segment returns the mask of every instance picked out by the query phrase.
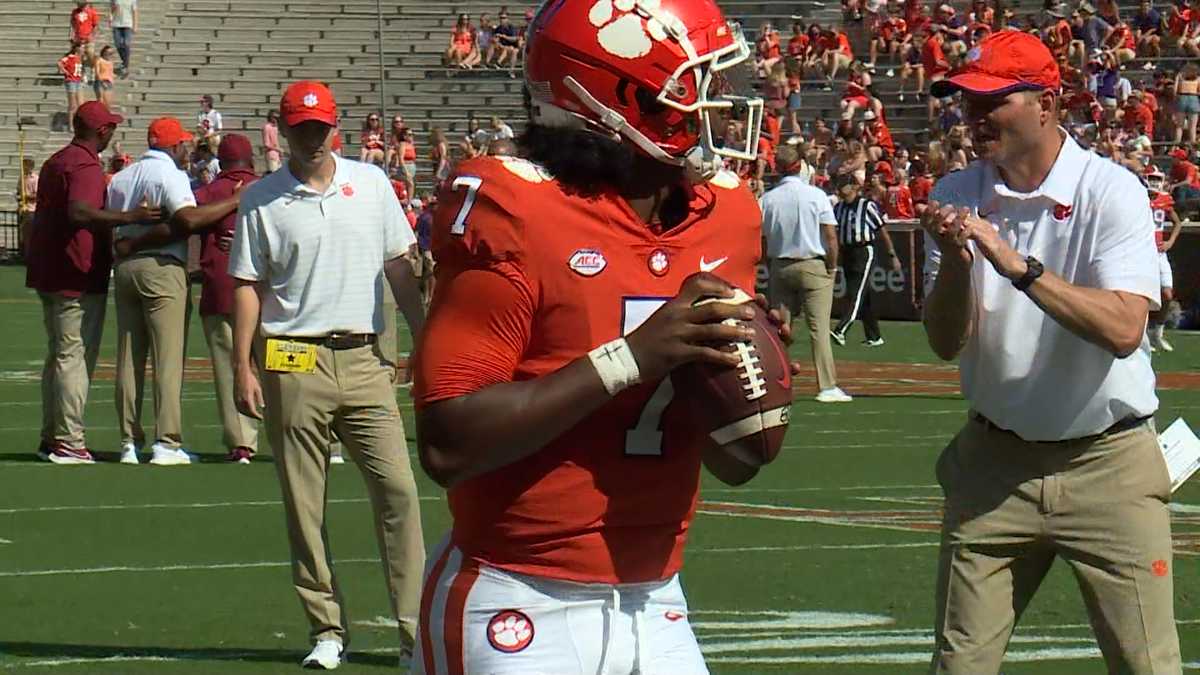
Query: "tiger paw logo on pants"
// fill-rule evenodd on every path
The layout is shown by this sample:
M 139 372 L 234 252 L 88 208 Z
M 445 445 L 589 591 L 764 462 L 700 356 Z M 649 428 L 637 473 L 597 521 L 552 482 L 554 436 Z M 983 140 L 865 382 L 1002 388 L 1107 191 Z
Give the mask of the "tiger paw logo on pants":
M 630 59 L 642 57 L 649 53 L 653 46 L 652 40 L 661 42 L 667 38 L 667 29 L 663 22 L 672 23 L 678 20 L 666 10 L 660 9 L 660 0 L 597 0 L 589 12 L 590 23 L 599 29 L 598 38 L 600 46 L 613 55 Z M 658 15 L 645 18 L 634 9 L 641 9 L 647 14 Z
M 488 622 L 487 637 L 490 645 L 497 650 L 506 653 L 515 653 L 523 650 L 531 644 L 534 636 L 534 628 L 532 620 L 522 612 L 514 610 L 504 610 L 493 616 Z

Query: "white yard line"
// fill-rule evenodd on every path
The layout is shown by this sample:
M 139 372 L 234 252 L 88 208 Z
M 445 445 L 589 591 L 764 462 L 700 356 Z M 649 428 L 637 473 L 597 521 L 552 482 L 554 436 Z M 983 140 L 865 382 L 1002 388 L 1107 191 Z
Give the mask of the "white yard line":
M 690 547 L 684 550 L 688 553 L 729 553 L 814 551 L 825 550 L 870 550 L 916 548 L 935 548 L 939 546 L 939 541 L 929 542 L 891 543 L 865 544 L 817 545 L 761 546 L 731 547 Z
M 932 652 L 926 651 L 914 652 L 882 653 L 856 653 L 825 656 L 819 655 L 763 656 L 719 656 L 706 659 L 709 664 L 719 663 L 771 665 L 794 664 L 851 664 L 874 665 L 899 664 L 928 664 Z M 1006 654 L 1005 661 L 1009 663 L 1060 660 L 1096 659 L 1100 657 L 1100 651 L 1094 647 L 1086 648 L 1054 648 L 1011 651 Z
M 877 492 L 904 489 L 934 489 L 940 487 L 935 484 L 920 484 L 916 485 L 878 485 L 803 487 L 775 488 L 761 488 L 747 487 L 702 489 L 703 494 L 720 493 L 781 493 L 804 492 L 827 492 L 858 491 Z
M 65 505 L 0 509 L 0 515 L 7 515 L 23 513 L 31 513 L 124 510 L 161 509 L 198 509 L 248 507 L 281 506 L 282 502 L 278 500 L 262 500 L 260 501 L 238 501 L 216 502 L 177 503 L 131 504 L 89 505 Z M 355 504 L 368 502 L 368 498 L 345 498 L 341 499 L 327 499 L 328 504 Z M 444 501 L 444 496 L 420 496 L 420 501 Z
M 56 569 L 12 571 L 0 571 L 0 577 L 27 577 L 100 574 L 105 573 L 130 573 L 193 571 L 207 571 L 239 569 L 291 567 L 291 561 L 261 561 L 253 562 L 180 564 L 156 566 L 113 566 L 86 568 Z M 347 559 L 334 559 L 334 564 L 380 563 L 380 558 L 349 558 Z
M 811 637 L 772 637 L 747 640 L 725 641 L 713 641 L 711 637 L 700 646 L 703 654 L 745 654 L 749 652 L 854 648 L 894 646 L 928 646 L 932 651 L 933 643 L 932 636 L 853 636 L 834 633 L 826 635 Z M 1014 644 L 1072 644 L 1087 645 L 1094 649 L 1095 641 L 1091 636 L 1067 637 L 1032 635 L 1014 635 L 1010 642 Z

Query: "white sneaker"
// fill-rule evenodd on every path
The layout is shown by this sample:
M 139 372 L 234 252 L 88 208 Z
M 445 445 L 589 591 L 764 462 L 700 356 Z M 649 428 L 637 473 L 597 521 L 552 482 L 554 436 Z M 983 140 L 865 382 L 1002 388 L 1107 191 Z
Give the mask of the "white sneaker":
M 340 641 L 330 639 L 323 639 L 318 641 L 307 657 L 302 662 L 302 667 L 308 669 L 319 669 L 332 670 L 338 668 L 343 659 L 343 647 Z
M 895 75 L 895 71 L 893 68 L 889 68 L 885 73 L 888 78 L 894 77 Z
M 854 399 L 838 387 L 822 390 L 815 398 L 816 402 L 827 403 L 838 403 L 849 402 Z
M 1172 352 L 1174 349 L 1172 345 L 1163 337 L 1160 337 L 1158 340 L 1158 348 L 1165 352 Z
M 138 449 L 136 445 L 132 443 L 126 443 L 122 445 L 123 446 L 119 462 L 123 464 L 136 465 L 140 464 L 138 456 Z
M 831 331 L 830 335 L 833 341 L 837 343 L 838 345 L 843 346 L 845 345 L 845 336 L 840 334 L 835 331 Z
M 1155 64 L 1152 62 L 1148 62 L 1144 64 L 1143 69 L 1149 71 L 1155 70 L 1156 68 Z
M 341 465 L 345 464 L 345 459 L 343 455 L 339 453 L 340 454 L 331 454 L 330 456 L 329 463 L 333 465 Z
M 152 457 L 149 463 L 153 465 L 163 466 L 192 464 L 196 459 L 182 448 L 171 448 L 155 442 L 152 447 Z
M 861 344 L 867 347 L 876 347 L 884 345 L 885 341 L 881 338 L 874 339 L 865 339 Z

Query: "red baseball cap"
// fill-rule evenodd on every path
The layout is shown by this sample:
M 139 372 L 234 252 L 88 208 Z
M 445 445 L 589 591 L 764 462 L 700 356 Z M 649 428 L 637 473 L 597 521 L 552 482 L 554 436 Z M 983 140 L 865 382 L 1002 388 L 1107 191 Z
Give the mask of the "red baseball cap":
M 289 86 L 283 96 L 280 106 L 280 113 L 284 123 L 290 127 L 306 121 L 315 120 L 335 127 L 338 122 L 336 104 L 333 93 L 324 84 L 314 81 L 300 81 Z
M 83 104 L 77 109 L 75 119 L 87 129 L 98 130 L 108 125 L 120 125 L 125 119 L 120 115 L 112 112 L 102 103 L 98 101 L 90 101 Z
M 931 94 L 941 99 L 961 90 L 980 95 L 1000 95 L 1024 90 L 1061 89 L 1061 78 L 1059 68 L 1050 50 L 1037 36 L 1020 31 L 1001 31 L 988 36 L 968 52 L 965 64 L 952 72 L 948 78 L 938 81 L 931 86 Z
M 1177 147 L 1168 152 L 1168 156 L 1174 159 L 1181 160 L 1185 161 L 1188 160 L 1188 155 L 1187 151 L 1181 148 Z
M 193 140 L 194 136 L 184 128 L 179 120 L 173 117 L 160 117 L 151 122 L 148 131 L 148 145 L 152 148 L 169 148 L 184 142 Z
M 236 162 L 248 162 L 253 160 L 253 147 L 251 142 L 246 136 L 234 133 L 223 135 L 218 148 L 217 158 L 222 164 Z

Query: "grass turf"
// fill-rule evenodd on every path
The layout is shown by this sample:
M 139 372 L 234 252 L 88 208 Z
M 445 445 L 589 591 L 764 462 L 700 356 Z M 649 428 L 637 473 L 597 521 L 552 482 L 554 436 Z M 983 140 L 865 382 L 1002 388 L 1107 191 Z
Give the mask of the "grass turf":
M 198 466 L 168 469 L 101 464 L 90 467 L 56 467 L 33 461 L 40 420 L 39 377 L 44 341 L 37 298 L 21 287 L 22 269 L 0 268 L 0 305 L 4 307 L 6 344 L 0 363 L 0 672 L 109 673 L 271 673 L 292 671 L 307 648 L 307 627 L 292 591 L 278 486 L 269 460 L 242 467 L 221 464 L 220 434 L 199 320 L 192 320 L 188 352 L 198 378 L 185 384 L 185 440 L 206 461 Z M 961 424 L 965 403 L 956 394 L 917 390 L 859 398 L 852 404 L 821 407 L 799 391 L 785 454 L 747 486 L 732 489 L 706 478 L 703 505 L 694 527 L 684 575 L 695 627 L 714 673 L 923 673 L 930 647 L 937 513 L 939 493 L 932 478 L 934 457 Z M 353 626 L 352 659 L 342 672 L 381 672 L 396 669 L 395 633 L 386 624 L 385 593 L 363 485 L 352 463 L 332 470 L 329 492 L 330 538 Z M 1074 581 L 1065 565 L 1058 563 L 1015 633 L 1006 674 L 1085 674 L 1103 670 Z M 836 347 L 839 362 L 926 364 L 934 361 L 916 324 L 886 324 L 884 348 Z M 1194 554 L 1176 557 L 1177 613 L 1185 660 L 1200 670 L 1200 587 Z M 117 448 L 111 378 L 94 383 L 88 409 L 89 445 L 111 455 Z M 449 526 L 441 490 L 419 474 L 427 542 L 431 547 Z M 1181 415 L 1195 419 L 1200 393 L 1179 389 L 1161 391 L 1160 427 Z M 1193 370 L 1200 338 L 1172 333 L 1178 350 L 1155 361 L 1162 371 Z M 1196 553 L 1200 515 L 1177 513 L 1176 534 Z M 888 389 L 865 367 L 843 384 L 852 393 Z M 115 314 L 110 308 L 101 362 L 112 360 Z M 1178 504 L 1200 504 L 1200 482 L 1176 492 Z M 403 391 L 400 396 L 411 438 L 411 405 Z M 805 361 L 808 347 L 802 338 L 792 350 Z

